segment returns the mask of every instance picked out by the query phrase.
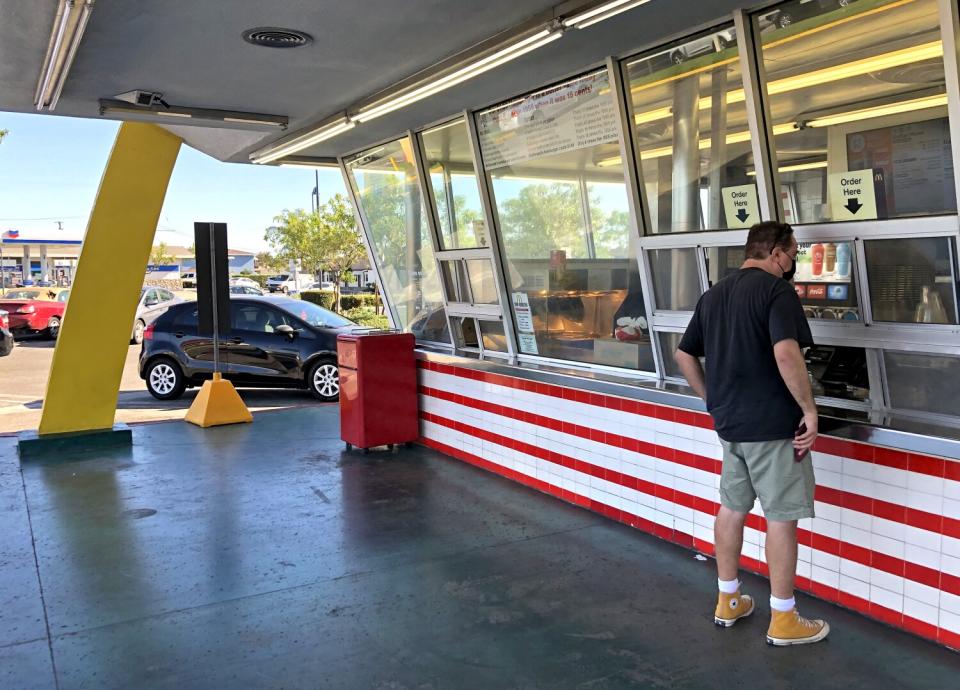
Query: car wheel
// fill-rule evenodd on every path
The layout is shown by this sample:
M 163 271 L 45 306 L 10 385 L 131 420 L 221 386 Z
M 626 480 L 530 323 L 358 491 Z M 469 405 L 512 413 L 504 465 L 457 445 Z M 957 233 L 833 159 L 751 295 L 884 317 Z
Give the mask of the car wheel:
M 784 12 L 780 12 L 776 19 L 776 25 L 780 28 L 785 28 L 792 24 L 792 16 L 788 13 Z
M 312 366 L 307 377 L 307 384 L 313 396 L 319 400 L 326 402 L 336 402 L 339 398 L 340 387 L 338 370 L 335 360 L 321 360 Z
M 678 65 L 684 62 L 685 58 L 684 54 L 678 50 L 671 54 L 670 58 L 672 63 Z
M 135 324 L 131 340 L 132 344 L 138 345 L 142 344 L 143 340 L 143 336 L 145 328 L 145 324 L 142 320 L 138 319 Z
M 282 286 L 281 288 L 281 292 L 286 295 L 287 293 L 288 295 L 289 290 L 286 286 Z
M 168 358 L 161 358 L 148 365 L 146 373 L 146 379 L 147 389 L 154 398 L 161 400 L 172 400 L 181 397 L 186 387 L 186 382 L 181 367 Z
M 57 340 L 61 326 L 61 320 L 56 316 L 50 318 L 47 325 L 46 332 L 47 337 L 51 340 Z

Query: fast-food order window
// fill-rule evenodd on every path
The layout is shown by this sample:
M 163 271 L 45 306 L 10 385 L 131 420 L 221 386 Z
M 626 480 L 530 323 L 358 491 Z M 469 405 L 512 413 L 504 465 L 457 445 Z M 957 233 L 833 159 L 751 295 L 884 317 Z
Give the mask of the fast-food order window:
M 449 343 L 450 339 L 444 309 L 444 303 L 430 236 L 426 209 L 418 186 L 410 139 L 404 138 L 357 154 L 344 161 L 357 199 L 386 296 L 402 329 L 412 333 L 420 340 Z
M 633 134 L 641 165 L 644 195 L 652 233 L 664 233 L 749 227 L 760 220 L 744 91 L 741 77 L 737 37 L 733 25 L 729 24 L 644 53 L 626 63 Z
M 655 369 L 635 246 L 639 234 L 631 225 L 619 143 L 619 121 L 608 73 L 604 70 L 582 76 L 478 113 L 476 119 L 483 164 L 492 192 L 521 353 L 572 361 L 650 371 Z
M 955 212 L 957 208 L 937 0 L 790 0 L 753 16 L 755 31 L 759 34 L 773 140 L 772 147 L 780 181 L 780 197 L 786 221 L 793 223 L 882 219 Z

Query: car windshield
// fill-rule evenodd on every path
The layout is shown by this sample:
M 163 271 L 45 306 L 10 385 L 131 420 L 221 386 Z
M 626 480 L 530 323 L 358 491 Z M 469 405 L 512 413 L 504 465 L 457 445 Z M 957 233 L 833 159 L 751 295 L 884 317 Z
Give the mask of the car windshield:
M 280 281 L 285 281 L 289 278 L 288 274 L 279 274 L 281 275 L 276 275 L 271 277 L 271 280 Z
M 354 322 L 326 309 L 318 306 L 310 302 L 290 300 L 282 304 L 283 308 L 310 325 L 317 327 L 330 327 L 335 328 L 356 325 Z
M 2 296 L 6 299 L 21 299 L 28 300 L 41 299 L 41 291 L 37 290 L 12 290 L 7 292 Z

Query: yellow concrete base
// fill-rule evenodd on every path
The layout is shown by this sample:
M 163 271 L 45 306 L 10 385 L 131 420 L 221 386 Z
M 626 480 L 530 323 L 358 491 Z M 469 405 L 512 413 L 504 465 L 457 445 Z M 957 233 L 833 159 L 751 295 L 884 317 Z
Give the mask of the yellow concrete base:
M 223 379 L 219 373 L 215 373 L 213 380 L 205 381 L 185 417 L 185 421 L 204 428 L 221 425 L 252 422 L 253 418 L 231 382 Z

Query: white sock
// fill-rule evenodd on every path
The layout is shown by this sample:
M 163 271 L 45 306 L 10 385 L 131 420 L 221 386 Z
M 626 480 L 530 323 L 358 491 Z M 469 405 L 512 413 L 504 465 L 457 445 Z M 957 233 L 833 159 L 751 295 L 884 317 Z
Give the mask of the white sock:
M 795 607 L 795 598 L 791 597 L 788 599 L 780 599 L 771 595 L 770 600 L 770 605 L 771 609 L 783 612 L 792 611 Z
M 736 593 L 739 589 L 740 583 L 738 579 L 727 581 L 718 579 L 718 588 L 721 593 L 730 594 Z

